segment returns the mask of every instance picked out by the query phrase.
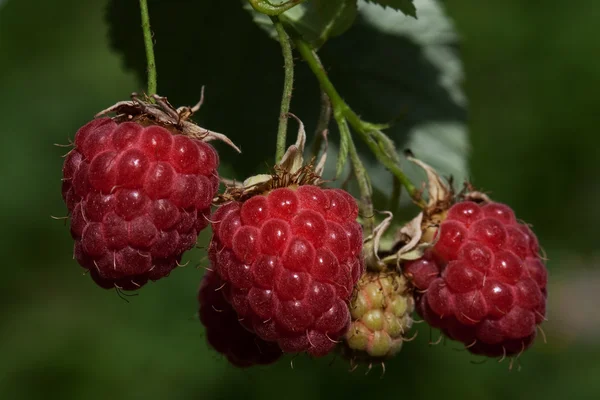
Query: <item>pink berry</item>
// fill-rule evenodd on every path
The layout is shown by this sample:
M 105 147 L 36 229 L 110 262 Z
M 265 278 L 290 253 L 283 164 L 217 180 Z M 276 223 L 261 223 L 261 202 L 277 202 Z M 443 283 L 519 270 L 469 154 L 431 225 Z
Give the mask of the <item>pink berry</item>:
M 75 146 L 64 161 L 62 194 L 71 218 L 71 233 L 75 243 L 74 255 L 81 266 L 91 271 L 93 280 L 104 288 L 118 287 L 127 290 L 136 290 L 149 280 L 157 280 L 169 274 L 179 263 L 183 253 L 195 245 L 198 233 L 207 226 L 211 203 L 218 187 L 218 156 L 211 146 L 201 141 L 170 133 L 167 129 L 157 126 L 145 127 L 135 122 L 118 123 L 109 118 L 98 118 L 80 128 L 75 137 Z
M 448 210 L 447 218 L 441 225 L 438 242 L 421 259 L 405 263 L 404 272 L 421 292 L 417 305 L 418 312 L 430 325 L 441 329 L 444 334 L 452 339 L 463 342 L 470 352 L 493 357 L 516 354 L 531 346 L 536 336 L 536 328 L 544 319 L 546 310 L 547 270 L 540 255 L 537 238 L 528 226 L 518 223 L 514 213 L 507 205 L 496 203 L 479 204 L 469 201 L 456 203 Z
M 338 340 L 343 337 L 350 323 L 348 304 L 354 286 L 364 271 L 362 256 L 362 229 L 356 221 L 358 210 L 355 200 L 346 192 L 336 189 L 322 189 L 316 186 L 278 188 L 264 194 L 256 195 L 245 201 L 228 203 L 220 207 L 211 217 L 214 232 L 209 252 L 212 267 L 225 282 L 226 297 L 239 316 L 244 326 L 263 340 L 277 343 L 284 352 L 306 352 L 317 357 L 325 355 L 333 350 Z
M 232 307 L 225 299 L 223 295 L 223 282 L 217 273 L 209 270 L 205 274 L 198 295 L 199 305 L 199 317 L 206 330 L 206 337 L 210 346 L 226 357 L 229 362 L 235 366 L 242 368 L 258 365 L 270 364 L 278 360 L 283 353 L 275 343 L 266 342 L 247 330 L 239 323 L 237 314 Z M 266 296 L 262 292 L 259 296 Z

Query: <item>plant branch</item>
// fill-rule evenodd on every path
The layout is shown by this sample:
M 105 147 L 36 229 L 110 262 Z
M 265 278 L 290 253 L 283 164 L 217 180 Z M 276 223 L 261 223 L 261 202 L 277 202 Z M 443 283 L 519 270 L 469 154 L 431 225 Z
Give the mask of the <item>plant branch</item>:
M 352 165 L 357 181 L 361 198 L 361 214 L 363 218 L 363 227 L 367 237 L 373 233 L 374 223 L 374 215 L 372 197 L 372 188 L 371 183 L 364 166 L 359 156 L 354 142 L 350 135 L 349 146 L 349 154 Z M 340 126 L 340 129 L 347 129 L 349 135 L 349 129 L 346 121 L 342 119 L 344 127 Z
M 147 95 L 151 100 L 157 92 L 157 75 L 153 44 L 152 34 L 150 24 L 147 0 L 139 0 L 140 6 L 142 25 L 145 47 L 147 63 L 147 72 L 148 76 L 147 78 L 148 82 Z
M 276 163 L 279 163 L 285 152 L 286 148 L 286 144 L 288 117 L 293 89 L 294 73 L 294 64 L 290 40 L 283 26 L 277 17 L 271 17 L 272 21 L 277 32 L 283 55 L 285 72 L 283 93 L 281 102 L 276 149 Z
M 375 124 L 364 121 L 353 111 L 341 97 L 328 77 L 316 54 L 309 44 L 299 38 L 295 38 L 294 42 L 298 51 L 309 66 L 315 76 L 318 80 L 322 89 L 329 97 L 334 111 L 334 115 L 341 114 L 363 139 L 379 161 L 387 168 L 404 187 L 413 199 L 423 205 L 422 200 L 419 199 L 418 192 L 415 186 L 399 167 L 398 162 L 399 158 L 393 146 L 393 142 L 380 130 L 388 126 L 381 124 Z

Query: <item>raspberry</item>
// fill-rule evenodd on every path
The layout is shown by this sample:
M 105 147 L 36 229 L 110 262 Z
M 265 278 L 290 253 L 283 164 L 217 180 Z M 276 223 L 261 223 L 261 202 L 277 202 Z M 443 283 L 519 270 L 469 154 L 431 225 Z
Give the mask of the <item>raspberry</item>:
M 424 292 L 418 299 L 417 311 L 433 327 L 440 328 L 446 336 L 464 343 L 470 352 L 491 357 L 516 354 L 531 346 L 536 336 L 536 327 L 545 319 L 547 270 L 539 254 L 539 246 L 535 234 L 525 225 L 518 222 L 511 208 L 503 204 L 491 202 L 480 204 L 470 201 L 463 201 L 452 206 L 438 229 L 438 241 L 421 259 L 407 263 L 403 271 L 416 288 Z
M 345 334 L 350 322 L 348 304 L 355 284 L 363 273 L 364 267 L 361 255 L 362 245 L 362 228 L 356 221 L 358 210 L 356 202 L 347 192 L 337 189 L 323 189 L 311 185 L 293 186 L 273 189 L 240 202 L 232 201 L 221 206 L 211 217 L 213 232 L 209 255 L 213 267 L 226 283 L 226 297 L 240 317 L 244 326 L 264 340 L 277 343 L 284 352 L 293 353 L 305 351 L 314 356 L 322 356 L 334 349 L 337 340 Z
M 93 280 L 100 286 L 106 288 L 118 287 L 127 290 L 136 290 L 149 280 L 157 280 L 167 275 L 177 266 L 183 253 L 195 245 L 198 233 L 207 226 L 211 203 L 220 183 L 216 171 L 219 161 L 216 151 L 209 145 L 199 140 L 177 135 L 160 126 L 143 126 L 135 122 L 118 123 L 109 118 L 98 118 L 81 127 L 75 137 L 75 146 L 64 161 L 62 194 L 71 218 L 71 235 L 75 241 L 74 256 L 81 266 L 91 271 Z
M 226 356 L 229 362 L 235 366 L 242 368 L 258 365 L 271 364 L 279 359 L 282 353 L 276 344 L 271 342 L 265 342 L 242 327 L 239 322 L 237 314 L 223 296 L 223 282 L 217 273 L 209 270 L 204 275 L 198 294 L 199 305 L 199 317 L 206 330 L 206 337 L 209 344 L 218 352 Z
M 413 321 L 411 315 L 414 309 L 414 301 L 406 280 L 402 275 L 390 272 L 367 272 L 360 280 L 355 289 L 355 293 L 350 306 L 352 321 L 351 325 L 345 337 L 345 343 L 353 360 L 367 359 L 368 360 L 389 358 L 398 353 L 401 349 L 407 333 L 412 326 Z

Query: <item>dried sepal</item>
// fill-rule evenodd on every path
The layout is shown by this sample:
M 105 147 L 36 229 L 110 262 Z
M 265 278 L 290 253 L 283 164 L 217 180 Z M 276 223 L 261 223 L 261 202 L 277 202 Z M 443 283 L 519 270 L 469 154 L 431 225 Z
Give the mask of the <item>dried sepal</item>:
M 381 259 L 379 255 L 381 242 L 383 236 L 386 232 L 391 224 L 393 219 L 393 213 L 389 211 L 382 212 L 388 216 L 373 229 L 373 233 L 364 239 L 363 246 L 363 255 L 367 269 L 374 271 L 382 271 L 386 269 L 386 264 Z
M 323 182 L 320 177 L 315 172 L 313 164 L 310 163 L 300 168 L 299 170 L 292 174 L 279 166 L 275 166 L 272 174 L 260 174 L 248 178 L 241 184 L 237 183 L 233 186 L 227 186 L 225 192 L 217 196 L 213 201 L 214 205 L 222 204 L 231 201 L 243 201 L 259 194 L 265 194 L 272 190 L 279 188 L 307 185 L 321 185 Z
M 399 270 L 403 261 L 414 260 L 422 257 L 426 250 L 434 245 L 437 239 L 438 227 L 445 218 L 447 210 L 454 202 L 454 194 L 451 185 L 441 178 L 434 168 L 408 153 L 407 158 L 424 170 L 427 176 L 427 203 L 421 212 L 397 231 L 392 250 L 387 252 L 382 262 L 387 265 L 396 265 Z
M 458 195 L 465 201 L 471 201 L 482 204 L 488 203 L 492 202 L 491 198 L 486 194 L 480 191 L 474 189 L 471 184 L 467 183 L 466 182 L 464 191 Z
M 446 205 L 451 203 L 454 194 L 452 188 L 449 183 L 445 182 L 433 167 L 418 159 L 411 155 L 407 155 L 407 159 L 422 168 L 425 172 L 427 176 L 427 190 L 428 194 L 427 209 L 428 213 L 432 213 L 437 209 L 444 208 Z
M 400 243 L 400 248 L 396 251 L 397 263 L 398 267 L 400 265 L 401 261 L 418 259 L 422 257 L 426 250 L 431 247 L 435 243 L 425 242 L 422 241 L 422 227 L 424 214 L 422 212 L 398 230 L 396 238 L 398 246 Z
M 285 187 L 307 185 L 320 185 L 324 182 L 314 165 L 314 159 L 307 163 L 304 162 L 303 154 L 306 143 L 306 134 L 304 125 L 300 119 L 291 113 L 288 115 L 298 120 L 299 126 L 296 142 L 287 149 L 279 163 L 274 166 L 272 174 L 260 174 L 249 177 L 241 184 L 237 182 L 233 185 L 226 185 L 226 191 L 213 200 L 213 203 L 220 204 L 231 201 L 242 201 L 259 194 L 264 194 L 275 189 Z M 320 162 L 324 163 L 322 155 Z
M 287 149 L 278 165 L 280 167 L 292 174 L 296 172 L 303 166 L 304 162 L 303 155 L 306 142 L 306 134 L 303 122 L 298 117 L 291 113 L 287 114 L 297 120 L 299 127 L 296 142 Z
M 169 130 L 175 134 L 180 134 L 201 140 L 206 142 L 216 140 L 222 141 L 240 153 L 241 151 L 226 135 L 200 127 L 195 123 L 190 120 L 191 116 L 200 109 L 204 99 L 204 91 L 203 89 L 200 101 L 192 107 L 187 106 L 176 108 L 169 103 L 167 98 L 156 94 L 152 96 L 154 104 L 149 97 L 145 96 L 140 97 L 137 93 L 132 93 L 130 101 L 121 101 L 102 111 L 96 114 L 95 117 L 105 116 L 109 114 L 116 114 L 113 119 L 120 122 L 130 121 L 134 121 L 142 125 L 159 125 Z
M 324 129 L 321 133 L 323 137 L 324 145 L 323 152 L 319 158 L 319 160 L 315 168 L 315 173 L 321 176 L 323 176 L 322 175 L 324 171 L 327 158 L 328 144 L 328 129 Z
M 428 243 L 430 244 L 434 242 L 437 228 L 446 217 L 447 211 L 454 202 L 455 198 L 454 192 L 451 184 L 442 178 L 433 167 L 409 154 L 407 159 L 422 168 L 425 172 L 427 176 L 427 189 L 428 197 L 426 205 L 423 209 L 421 228 L 422 233 L 420 242 Z
M 427 250 L 435 244 L 435 240 L 429 242 L 423 240 L 423 222 L 424 214 L 422 211 L 413 219 L 397 230 L 396 234 L 393 240 L 393 244 L 390 250 L 384 251 L 380 248 L 377 254 L 385 254 L 383 258 L 378 257 L 381 263 L 388 266 L 394 266 L 401 272 L 402 262 L 421 258 Z

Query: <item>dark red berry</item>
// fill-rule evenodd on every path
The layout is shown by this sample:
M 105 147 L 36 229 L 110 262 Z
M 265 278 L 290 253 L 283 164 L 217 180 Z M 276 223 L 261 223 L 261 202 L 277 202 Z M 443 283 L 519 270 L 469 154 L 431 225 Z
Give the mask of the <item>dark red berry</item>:
M 204 275 L 198 296 L 199 304 L 199 317 L 206 330 L 206 337 L 209 344 L 218 352 L 224 355 L 232 365 L 242 368 L 257 365 L 271 364 L 280 358 L 282 352 L 275 343 L 266 342 L 247 330 L 239 323 L 237 314 L 223 296 L 223 291 L 224 284 L 218 274 L 209 270 Z
M 64 163 L 62 195 L 71 216 L 71 233 L 75 243 L 74 256 L 82 267 L 92 271 L 92 277 L 99 286 L 107 288 L 117 287 L 127 290 L 135 290 L 150 280 L 157 280 L 167 275 L 177 266 L 183 253 L 195 245 L 198 233 L 207 226 L 211 203 L 218 186 L 218 156 L 211 146 L 199 140 L 173 134 L 166 129 L 158 126 L 145 127 L 135 122 L 118 123 L 109 118 L 98 118 L 80 128 L 75 137 L 75 147 L 68 155 Z

